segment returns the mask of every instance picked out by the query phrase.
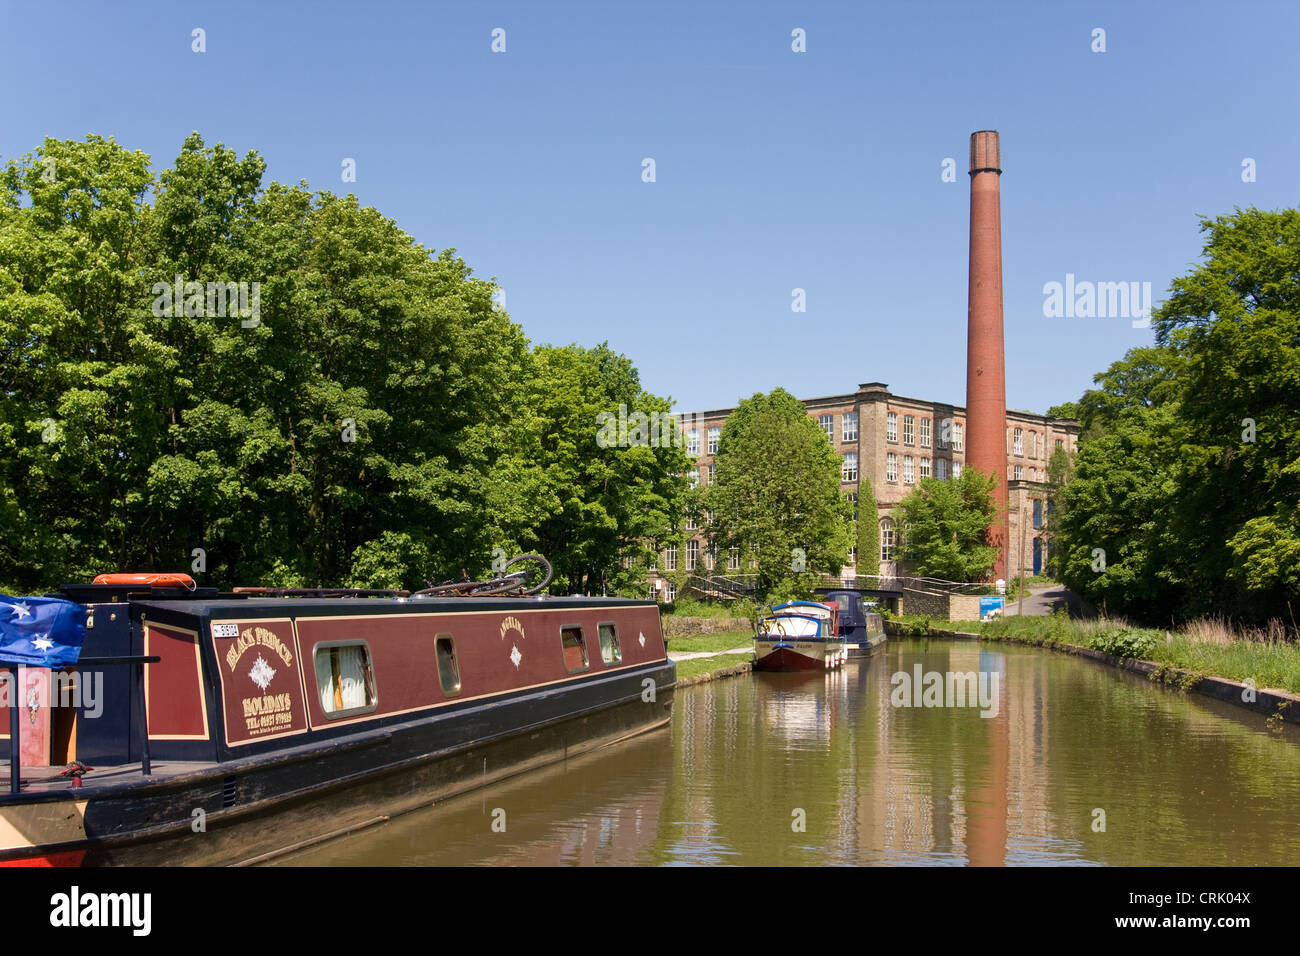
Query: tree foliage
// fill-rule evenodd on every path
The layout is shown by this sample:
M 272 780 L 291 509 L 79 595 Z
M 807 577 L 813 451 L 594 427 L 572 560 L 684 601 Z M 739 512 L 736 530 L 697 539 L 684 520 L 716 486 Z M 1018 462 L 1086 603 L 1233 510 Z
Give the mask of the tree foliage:
M 1225 614 L 1244 620 L 1291 619 L 1300 586 L 1300 210 L 1271 212 L 1249 209 L 1202 222 L 1207 237 L 1202 264 L 1173 282 L 1170 298 L 1155 312 L 1156 346 L 1133 350 L 1095 379 L 1100 387 L 1086 392 L 1080 404 L 1092 437 L 1081 444 L 1073 480 L 1065 490 L 1060 535 L 1069 551 L 1065 558 L 1066 582 L 1113 609 L 1159 621 L 1205 613 Z
M 870 478 L 864 472 L 860 472 L 857 527 L 856 525 L 857 568 L 860 573 L 868 575 L 878 575 L 880 559 L 880 532 L 877 503 Z
M 537 349 L 492 299 L 494 289 L 450 249 L 431 253 L 376 210 L 345 196 L 275 183 L 263 187 L 264 160 L 206 144 L 194 133 L 171 168 L 155 176 L 147 156 L 93 135 L 82 142 L 48 139 L 32 154 L 6 164 L 0 184 L 0 581 L 16 591 L 38 590 L 106 571 L 205 567 L 198 579 L 225 584 L 406 586 L 489 571 L 495 549 L 556 548 L 564 588 L 600 587 L 631 547 L 668 531 L 681 506 L 680 463 L 667 454 L 594 454 L 595 411 L 624 401 L 663 406 L 640 388 L 630 361 L 606 349 Z M 251 315 L 229 313 L 214 283 L 256 283 Z M 177 281 L 200 283 L 198 297 L 171 297 Z
M 819 425 L 808 416 L 802 403 L 779 387 L 771 393 L 757 394 L 741 402 L 724 424 L 717 453 L 715 482 L 704 490 L 703 500 L 715 517 L 709 533 L 722 555 L 732 546 L 739 547 L 743 566 L 755 561 L 759 592 L 763 599 L 807 595 L 819 574 L 837 575 L 847 559 L 851 541 L 851 507 L 840 489 L 842 462 Z
M 680 537 L 688 463 L 679 435 L 674 430 L 653 443 L 618 442 L 602 448 L 596 424 L 602 413 L 614 414 L 621 405 L 667 419 L 671 403 L 644 392 L 632 363 L 603 344 L 595 348 L 538 348 L 534 354 L 535 372 L 530 387 L 529 413 L 537 418 L 531 457 L 546 464 L 530 497 L 542 505 L 526 524 L 531 529 L 521 546 L 546 553 L 555 565 L 558 585 L 566 591 L 592 593 L 611 592 L 644 594 L 646 568 L 654 560 L 661 542 Z
M 1063 510 L 1065 488 L 1073 477 L 1074 465 L 1072 453 L 1063 446 L 1054 449 L 1046 470 L 1047 486 L 1045 519 L 1039 533 L 1046 545 L 1046 559 L 1043 564 L 1049 577 L 1059 579 L 1062 573 L 1062 556 L 1058 551 L 1058 533 L 1056 527 L 1056 515 Z
M 959 477 L 948 480 L 924 478 L 897 506 L 903 525 L 903 546 L 900 553 L 920 575 L 962 582 L 986 580 L 995 563 L 998 550 L 987 543 L 987 529 L 997 514 L 991 491 L 996 487 L 996 478 L 967 467 Z

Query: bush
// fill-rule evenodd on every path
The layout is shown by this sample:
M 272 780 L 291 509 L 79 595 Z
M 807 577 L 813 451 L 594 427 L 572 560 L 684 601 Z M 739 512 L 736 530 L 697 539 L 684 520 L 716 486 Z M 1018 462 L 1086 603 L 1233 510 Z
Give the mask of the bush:
M 904 622 L 904 631 L 907 636 L 928 636 L 931 629 L 931 618 L 928 616 L 921 616 Z
M 1109 626 L 1099 630 L 1087 639 L 1087 645 L 1094 649 L 1120 657 L 1129 658 L 1147 658 L 1162 641 L 1163 635 L 1159 631 L 1129 628 L 1122 626 Z

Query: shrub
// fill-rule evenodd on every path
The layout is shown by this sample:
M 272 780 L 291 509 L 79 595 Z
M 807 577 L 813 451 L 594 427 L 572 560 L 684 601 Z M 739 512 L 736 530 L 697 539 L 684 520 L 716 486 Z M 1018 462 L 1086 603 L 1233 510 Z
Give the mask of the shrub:
M 905 633 L 910 636 L 928 636 L 931 628 L 931 618 L 928 616 L 921 616 L 905 622 Z
M 1110 626 L 1097 630 L 1087 641 L 1088 647 L 1120 657 L 1131 658 L 1147 658 L 1163 640 L 1163 633 L 1154 630 L 1129 628 L 1122 626 Z

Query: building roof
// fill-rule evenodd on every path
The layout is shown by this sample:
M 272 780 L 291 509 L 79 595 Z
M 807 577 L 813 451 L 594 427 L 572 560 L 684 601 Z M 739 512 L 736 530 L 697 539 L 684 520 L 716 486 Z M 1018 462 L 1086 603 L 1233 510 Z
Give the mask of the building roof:
M 859 385 L 858 392 L 836 395 L 799 399 L 806 406 L 853 404 L 857 402 L 861 393 L 865 391 L 883 391 L 887 393 L 890 400 L 902 403 L 912 403 L 925 406 L 940 406 L 951 409 L 956 414 L 965 414 L 966 406 L 942 401 L 921 399 L 898 395 L 888 391 L 888 385 L 880 382 L 870 382 Z M 1079 423 L 1076 419 L 1061 418 L 1015 409 L 1006 409 L 1007 418 L 1024 417 L 1043 420 L 1061 426 L 1066 430 L 1079 428 Z M 727 408 L 682 413 L 695 418 L 727 418 L 736 407 Z

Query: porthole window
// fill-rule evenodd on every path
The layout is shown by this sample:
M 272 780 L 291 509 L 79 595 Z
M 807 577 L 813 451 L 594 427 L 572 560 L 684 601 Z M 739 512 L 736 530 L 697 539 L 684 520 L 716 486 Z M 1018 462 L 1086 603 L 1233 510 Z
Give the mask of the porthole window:
M 599 628 L 599 637 L 601 653 L 603 663 L 607 665 L 621 663 L 621 648 L 615 623 L 600 623 Z
M 363 642 L 334 642 L 315 645 L 314 662 L 322 710 L 327 717 L 336 718 L 374 710 L 377 704 L 377 696 L 371 658 L 367 645 Z
M 589 661 L 583 633 L 580 626 L 561 627 L 561 636 L 565 666 L 569 673 L 576 673 L 587 670 L 589 666 Z
M 439 634 L 436 639 L 435 647 L 440 683 L 445 696 L 451 697 L 459 694 L 461 690 L 461 681 L 454 639 L 450 634 Z

